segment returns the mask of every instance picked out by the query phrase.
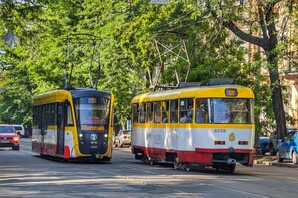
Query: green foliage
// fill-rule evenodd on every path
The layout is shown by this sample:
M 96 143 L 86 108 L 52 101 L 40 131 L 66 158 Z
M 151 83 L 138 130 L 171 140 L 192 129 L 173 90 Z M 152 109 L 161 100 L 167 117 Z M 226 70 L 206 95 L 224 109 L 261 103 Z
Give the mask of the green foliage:
M 205 1 L 181 0 L 171 0 L 169 5 L 153 5 L 147 0 L 122 1 L 112 0 L 103 0 L 99 1 L 89 0 L 49 0 L 33 1 L 23 4 L 15 4 L 10 1 L 6 1 L 0 5 L 0 34 L 4 35 L 9 28 L 21 39 L 12 50 L 1 43 L 0 48 L 6 52 L 0 59 L 12 65 L 11 70 L 0 71 L 1 86 L 8 90 L 4 94 L 0 94 L 0 107 L 2 111 L 0 115 L 0 122 L 20 123 L 30 125 L 31 119 L 31 99 L 33 95 L 65 86 L 64 69 L 66 69 L 67 80 L 72 79 L 70 83 L 76 87 L 89 87 L 92 83 L 99 89 L 112 91 L 115 96 L 115 112 L 120 125 L 130 118 L 130 101 L 137 93 L 150 91 L 149 87 L 148 70 L 152 75 L 160 70 L 160 62 L 154 42 L 154 38 L 162 39 L 169 44 L 179 43 L 181 38 L 185 39 L 187 51 L 191 65 L 191 69 L 187 81 L 200 81 L 206 84 L 210 78 L 221 77 L 235 77 L 238 84 L 252 87 L 256 94 L 256 110 L 257 116 L 265 113 L 268 123 L 272 122 L 273 116 L 270 104 L 271 98 L 269 87 L 262 82 L 267 81 L 266 76 L 260 76 L 260 71 L 263 61 L 258 55 L 252 58 L 252 64 L 247 64 L 247 49 L 243 47 L 243 42 L 237 38 L 231 37 L 229 32 L 221 26 L 222 18 L 240 21 L 248 25 L 248 19 L 242 13 L 250 14 L 251 10 L 244 6 L 235 6 L 238 1 L 231 1 L 227 4 L 218 4 L 218 1 L 210 0 L 211 5 L 220 8 L 218 21 L 213 19 L 207 10 Z M 187 74 L 187 64 L 184 60 L 178 59 L 172 54 L 165 53 L 161 60 L 167 64 L 162 73 L 159 83 L 173 85 L 177 84 L 174 68 L 178 71 L 180 81 L 184 81 Z M 277 51 L 284 51 L 284 45 L 280 45 Z

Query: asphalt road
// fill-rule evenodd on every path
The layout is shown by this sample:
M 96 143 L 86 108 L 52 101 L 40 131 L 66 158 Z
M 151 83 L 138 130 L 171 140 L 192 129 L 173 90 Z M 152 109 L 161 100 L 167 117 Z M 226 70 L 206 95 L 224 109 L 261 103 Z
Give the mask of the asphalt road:
M 144 164 L 134 158 L 130 152 L 130 148 L 114 148 L 112 161 L 99 163 L 86 162 L 82 163 L 66 162 L 41 158 L 36 154 L 31 152 L 30 139 L 23 138 L 21 141 L 21 151 L 14 151 L 9 148 L 0 148 L 0 197 L 12 197 L 37 198 L 53 197 L 70 198 L 78 197 L 82 198 L 101 197 L 179 197 L 239 197 L 243 198 L 250 197 L 281 197 L 296 198 L 298 194 L 298 168 L 257 165 L 251 168 L 237 165 L 235 174 L 231 174 L 224 172 L 218 172 L 211 168 L 199 169 L 188 172 L 173 169 L 172 166 L 161 164 L 152 166 Z

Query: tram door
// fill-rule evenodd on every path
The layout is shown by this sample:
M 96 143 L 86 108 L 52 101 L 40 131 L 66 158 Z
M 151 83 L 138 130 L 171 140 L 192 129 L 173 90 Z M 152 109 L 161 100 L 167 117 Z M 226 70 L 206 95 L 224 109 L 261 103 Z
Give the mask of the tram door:
M 45 137 L 47 129 L 47 125 L 45 117 L 46 110 L 44 109 L 46 109 L 45 106 L 42 106 L 40 107 L 41 115 L 40 121 L 42 121 L 38 124 L 40 124 L 39 129 L 40 127 L 40 132 L 41 136 L 39 137 L 41 137 L 40 141 L 41 141 L 40 153 L 43 154 L 44 147 L 45 143 L 44 144 L 45 138 Z
M 57 143 L 57 154 L 62 155 L 64 155 L 64 148 L 65 130 L 65 120 L 66 104 L 64 103 L 59 103 L 57 109 Z

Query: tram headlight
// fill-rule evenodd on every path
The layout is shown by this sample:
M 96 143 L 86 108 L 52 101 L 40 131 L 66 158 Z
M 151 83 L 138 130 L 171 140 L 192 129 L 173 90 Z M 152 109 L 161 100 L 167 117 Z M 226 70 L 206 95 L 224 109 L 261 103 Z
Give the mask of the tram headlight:
M 82 139 L 83 138 L 83 134 L 81 133 L 79 133 L 79 138 Z
M 104 134 L 104 137 L 107 138 L 109 136 L 106 134 Z

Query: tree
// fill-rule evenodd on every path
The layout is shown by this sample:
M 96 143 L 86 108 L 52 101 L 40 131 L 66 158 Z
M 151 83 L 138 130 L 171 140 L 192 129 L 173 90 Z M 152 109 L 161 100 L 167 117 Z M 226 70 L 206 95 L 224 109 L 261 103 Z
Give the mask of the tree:
M 279 19 L 274 10 L 283 3 L 284 4 L 283 9 L 287 10 L 287 15 L 284 17 L 290 17 L 291 11 L 291 7 L 294 2 L 292 1 L 272 0 L 260 1 L 262 0 L 257 0 L 255 5 L 253 1 L 229 1 L 229 4 L 225 1 L 219 1 L 205 0 L 208 9 L 217 22 L 227 28 L 242 40 L 261 47 L 264 51 L 267 58 L 267 67 L 269 71 L 271 93 L 272 97 L 272 105 L 278 132 L 279 132 L 278 137 L 283 138 L 286 133 L 286 122 L 285 113 L 283 105 L 282 89 L 279 74 L 279 50 L 278 52 L 279 44 L 279 39 L 278 35 L 280 35 L 278 31 L 282 31 L 286 28 L 276 28 Z M 259 33 L 261 35 L 255 35 L 255 33 Z M 244 30 L 249 27 L 248 31 Z

